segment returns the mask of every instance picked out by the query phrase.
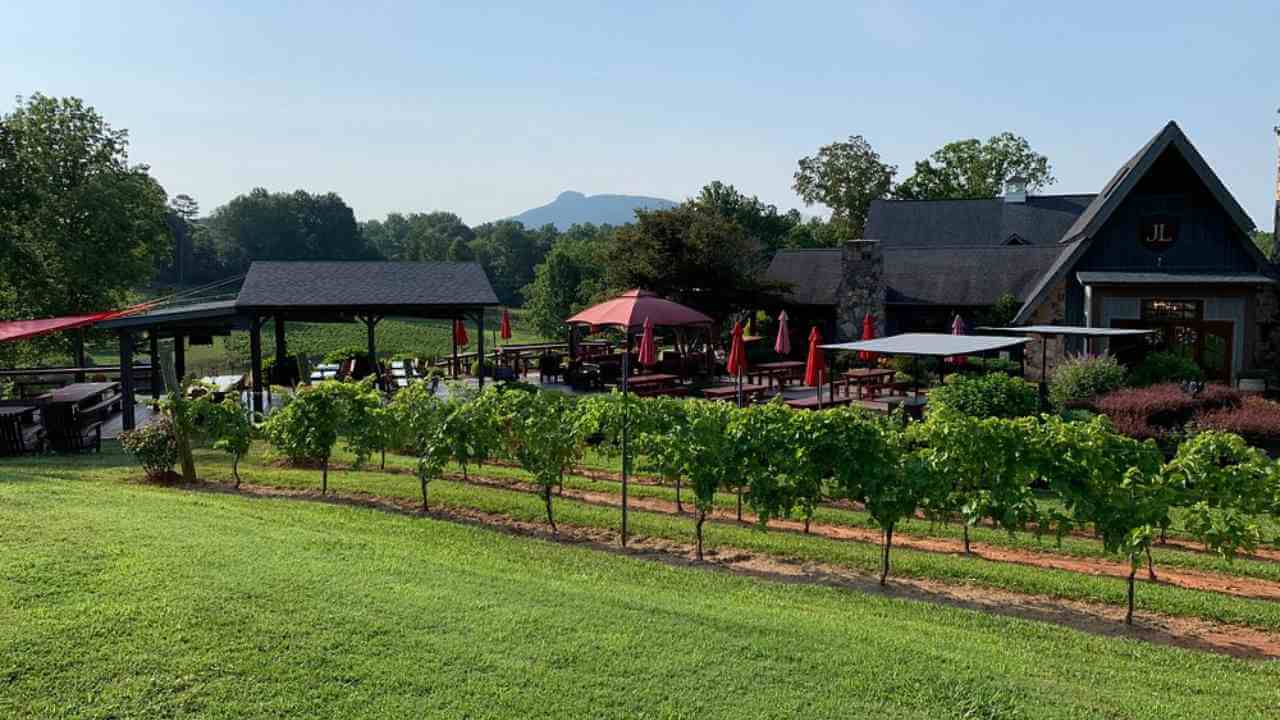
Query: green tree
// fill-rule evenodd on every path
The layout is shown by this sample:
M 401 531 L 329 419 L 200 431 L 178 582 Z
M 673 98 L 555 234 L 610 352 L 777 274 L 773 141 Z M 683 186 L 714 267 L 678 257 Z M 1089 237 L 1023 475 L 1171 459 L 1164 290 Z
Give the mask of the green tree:
M 148 166 L 129 163 L 128 132 L 111 126 L 94 109 L 76 98 L 55 98 L 38 94 L 19 100 L 16 109 L 0 117 L 0 318 L 44 317 L 92 312 L 121 307 L 129 302 L 129 291 L 151 279 L 159 260 L 169 255 L 171 239 L 166 220 L 166 192 L 148 173 Z M 1 351 L 16 361 L 16 355 L 53 351 L 70 352 L 70 337 L 63 335 L 47 336 L 21 350 L 11 344 Z
M 196 425 L 204 437 L 211 439 L 213 448 L 223 451 L 231 455 L 233 460 L 232 471 L 236 489 L 240 487 L 241 479 L 238 472 L 238 464 L 250 449 L 255 429 L 245 410 L 235 400 L 227 399 L 220 403 L 213 402 L 212 395 L 206 394 L 194 402 L 194 415 L 197 419 Z
M 790 231 L 801 222 L 799 213 L 794 210 L 780 214 L 776 206 L 762 202 L 755 196 L 748 197 L 734 187 L 717 180 L 704 186 L 697 197 L 690 202 L 700 212 L 713 213 L 737 223 L 750 243 L 766 256 L 770 256 L 777 250 L 786 246 Z
M 1255 244 L 1264 256 L 1272 262 L 1280 262 L 1280 245 L 1277 245 L 1274 232 L 1268 232 L 1256 230 L 1253 235 L 1253 240 Z
M 541 262 L 548 246 L 546 233 L 542 230 L 530 231 L 517 221 L 504 220 L 493 223 L 487 223 L 475 228 L 476 239 L 469 244 L 476 260 L 480 263 L 489 277 L 500 302 L 510 305 L 517 304 L 519 291 L 533 280 L 535 267 Z
M 575 225 L 563 234 L 554 244 L 541 263 L 535 267 L 533 281 L 521 290 L 532 326 L 543 336 L 555 337 L 564 333 L 564 320 L 603 295 L 604 289 L 609 237 L 613 230 L 609 226 Z
M 828 221 L 820 218 L 811 218 L 807 221 L 795 224 L 790 230 L 785 241 L 785 247 L 795 249 L 839 248 L 849 241 L 859 238 L 852 225 L 847 221 L 835 218 Z
M 838 141 L 821 147 L 815 155 L 801 158 L 793 178 L 793 188 L 808 206 L 819 203 L 831 209 L 833 218 L 848 223 L 857 238 L 862 235 L 871 201 L 888 196 L 897 168 L 882 162 L 880 156 L 862 136 L 855 135 L 842 142 Z
M 894 196 L 903 199 L 948 199 L 993 198 L 1002 194 L 1005 183 L 1011 176 L 1018 175 L 1027 180 L 1027 190 L 1039 190 L 1056 182 L 1048 158 L 1032 150 L 1026 138 L 1005 131 L 984 143 L 976 138 L 947 143 L 925 160 L 916 163 L 913 174 L 895 187 Z
M 213 237 L 213 242 L 223 267 L 233 273 L 245 272 L 253 260 L 347 260 L 370 259 L 378 256 L 377 250 L 369 246 L 356 222 L 352 209 L 335 193 L 316 195 L 301 190 L 290 193 L 272 193 L 262 188 L 256 188 L 247 194 L 239 196 L 213 212 L 205 223 Z

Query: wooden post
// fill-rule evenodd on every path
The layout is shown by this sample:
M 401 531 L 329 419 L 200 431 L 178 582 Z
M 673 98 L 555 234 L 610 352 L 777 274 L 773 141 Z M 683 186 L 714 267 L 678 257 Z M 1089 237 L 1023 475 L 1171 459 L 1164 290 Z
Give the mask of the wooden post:
M 275 365 L 277 374 L 283 367 L 288 354 L 284 320 L 282 316 L 276 315 L 274 319 Z
M 372 316 L 366 316 L 364 320 L 367 328 L 367 335 L 368 353 L 371 370 L 375 375 L 377 387 L 384 392 L 389 389 L 385 387 L 385 383 L 379 368 L 376 352 L 375 329 L 378 319 Z
M 479 360 L 479 368 L 478 387 L 483 390 L 486 367 L 484 336 L 484 310 L 482 307 L 476 317 L 477 325 L 477 353 Z
M 257 315 L 251 315 L 250 320 L 251 392 L 251 405 L 254 412 L 259 414 L 264 411 L 262 394 L 263 390 L 261 340 L 261 329 L 263 321 Z
M 174 354 L 174 369 L 178 384 L 181 384 L 186 375 L 185 358 L 185 334 L 179 332 L 175 332 L 173 340 Z
M 451 372 L 451 376 L 457 378 L 461 373 L 461 369 L 459 364 L 456 327 L 461 318 L 455 317 L 451 323 L 450 330 L 450 334 L 452 353 Z
M 621 445 L 622 466 L 621 471 L 621 499 L 622 511 L 621 534 L 621 546 L 626 547 L 628 535 L 628 491 L 629 469 L 629 403 L 628 399 L 629 383 L 631 341 L 631 334 L 628 326 L 623 328 L 626 339 L 624 353 L 622 360 L 622 374 L 621 383 L 623 398 L 623 415 Z
M 136 424 L 133 379 L 133 361 L 134 339 L 132 333 L 127 331 L 119 331 L 120 374 L 122 397 L 122 429 L 131 430 L 135 428 Z
M 151 368 L 150 372 L 151 394 L 153 400 L 158 400 L 162 391 L 162 387 L 159 364 L 159 356 L 158 337 L 154 328 L 148 331 L 149 351 L 149 355 Z
M 84 328 L 76 329 L 73 339 L 74 347 L 74 361 L 77 368 L 82 368 L 86 367 L 86 360 Z M 80 383 L 85 382 L 85 376 L 84 372 L 77 372 L 75 375 L 75 382 Z

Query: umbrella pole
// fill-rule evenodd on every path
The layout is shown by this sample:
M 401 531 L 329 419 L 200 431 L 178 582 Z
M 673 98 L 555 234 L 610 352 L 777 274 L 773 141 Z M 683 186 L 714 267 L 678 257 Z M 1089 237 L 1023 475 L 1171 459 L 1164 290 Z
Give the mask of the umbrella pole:
M 629 458 L 628 454 L 629 436 L 629 405 L 628 401 L 629 383 L 628 379 L 630 367 L 631 336 L 629 328 L 623 328 L 626 335 L 625 350 L 622 363 L 623 418 L 621 443 L 622 449 L 622 505 L 621 544 L 624 548 L 627 542 L 628 528 L 628 482 Z

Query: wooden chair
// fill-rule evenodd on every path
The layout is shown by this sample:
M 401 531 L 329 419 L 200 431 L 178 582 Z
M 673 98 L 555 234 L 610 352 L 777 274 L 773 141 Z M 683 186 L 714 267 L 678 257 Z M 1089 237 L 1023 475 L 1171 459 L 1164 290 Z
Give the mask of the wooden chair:
M 101 430 L 103 423 L 97 420 L 84 425 L 77 408 L 73 405 L 64 403 L 58 403 L 45 406 L 42 410 L 42 417 L 48 445 L 55 452 L 83 452 L 89 450 L 99 452 L 101 448 Z
M 44 430 L 37 430 L 33 438 L 33 447 L 29 447 L 25 436 L 21 419 L 16 416 L 0 417 L 0 457 L 22 455 L 31 452 L 38 452 L 42 449 Z
M 549 354 L 545 354 L 539 357 L 538 367 L 539 371 L 539 382 L 545 384 L 548 380 L 557 381 L 563 381 L 565 374 L 561 364 L 561 358 L 557 355 Z

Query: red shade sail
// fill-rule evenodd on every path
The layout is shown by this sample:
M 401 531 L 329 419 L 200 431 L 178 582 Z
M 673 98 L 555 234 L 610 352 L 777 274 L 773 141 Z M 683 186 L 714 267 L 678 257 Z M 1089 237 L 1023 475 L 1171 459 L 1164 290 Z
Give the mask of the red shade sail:
M 747 364 L 745 349 L 745 344 L 743 338 L 743 330 L 741 322 L 736 322 L 733 329 L 732 334 L 731 348 L 727 361 L 727 369 L 730 375 L 737 377 L 746 372 Z
M 504 340 L 509 340 L 512 336 L 510 313 L 504 308 L 501 315 L 499 331 L 499 336 Z
M 804 381 L 806 385 L 818 387 L 822 384 L 827 370 L 825 362 L 825 356 L 823 351 L 819 346 L 822 341 L 821 334 L 816 326 L 811 331 L 809 338 L 809 344 Z
M 778 321 L 779 325 L 774 347 L 775 352 L 785 357 L 790 355 L 791 349 L 787 312 L 783 311 L 779 314 Z
M 638 352 L 638 360 L 640 364 L 646 367 L 652 367 L 658 363 L 658 359 L 654 334 L 654 327 L 653 323 L 650 319 L 646 319 L 643 327 L 644 329 Z
M 872 340 L 876 338 L 875 317 L 868 312 L 864 317 L 861 340 Z M 867 362 L 871 362 L 877 359 L 876 353 L 865 351 L 861 351 L 857 354 L 860 361 Z
M 689 307 L 661 298 L 649 291 L 635 289 L 584 310 L 567 319 L 567 323 L 572 325 L 615 326 L 634 331 L 641 329 L 645 319 L 651 320 L 655 326 L 675 326 L 708 325 L 712 322 L 710 317 Z
M 460 319 L 454 320 L 453 337 L 453 343 L 457 346 L 465 346 L 469 344 L 469 337 L 464 322 Z

